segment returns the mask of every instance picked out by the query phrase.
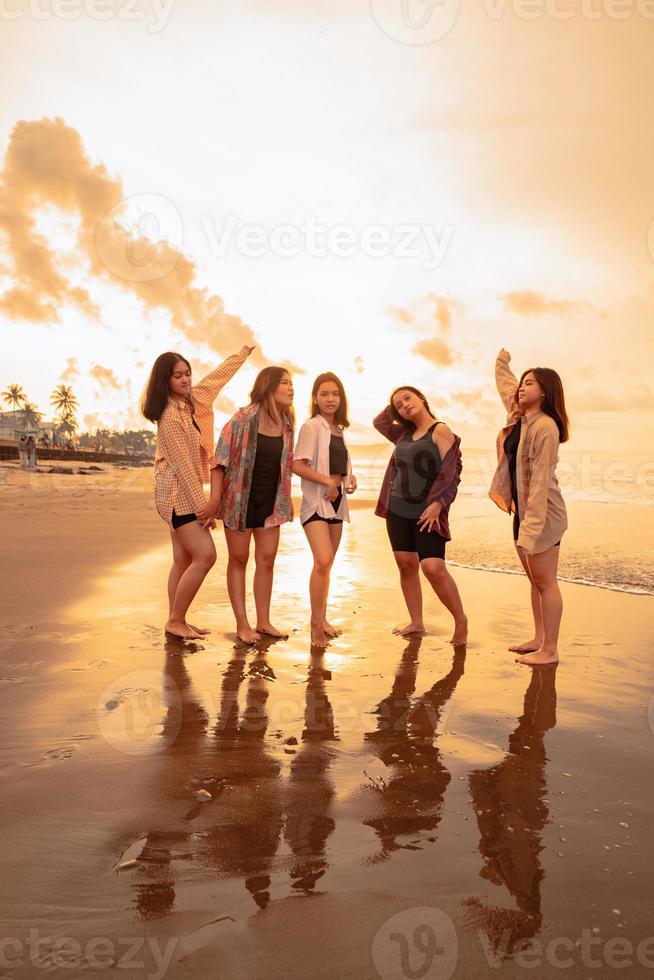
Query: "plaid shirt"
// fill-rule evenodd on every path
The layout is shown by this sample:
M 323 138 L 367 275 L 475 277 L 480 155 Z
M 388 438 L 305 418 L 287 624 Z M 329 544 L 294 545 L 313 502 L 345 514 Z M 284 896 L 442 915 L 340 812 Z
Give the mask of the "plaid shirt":
M 222 388 L 240 368 L 247 358 L 246 353 L 229 356 L 221 365 L 192 387 L 190 397 L 183 401 L 171 397 L 158 423 L 154 475 L 154 495 L 157 511 L 167 523 L 171 523 L 173 509 L 179 514 L 195 513 L 207 503 L 203 485 L 209 481 L 209 460 L 213 451 L 214 431 L 213 402 Z M 193 424 L 194 419 L 199 428 L 199 433 Z
M 436 528 L 439 534 L 447 541 L 451 540 L 449 525 L 449 507 L 456 497 L 462 469 L 462 455 L 460 449 L 460 438 L 455 435 L 453 443 L 443 458 L 441 468 L 430 488 L 425 503 L 425 507 L 437 501 L 442 505 Z M 412 437 L 412 432 L 394 421 L 388 405 L 373 421 L 374 427 L 383 435 L 395 444 Z M 375 514 L 385 518 L 389 512 L 391 491 L 396 469 L 394 453 L 389 462 L 384 478 Z
M 509 513 L 515 512 L 509 466 L 504 447 L 505 440 L 516 424 L 521 426 L 516 465 L 518 515 L 520 519 L 518 543 L 529 554 L 539 554 L 558 543 L 567 527 L 567 513 L 556 475 L 560 439 L 557 424 L 552 418 L 540 410 L 526 414 L 521 411 L 517 397 L 519 383 L 509 366 L 509 362 L 504 355 L 496 359 L 496 382 L 499 394 L 507 411 L 507 421 L 497 437 L 498 467 L 493 477 L 489 495 L 499 508 Z
M 210 465 L 211 469 L 221 466 L 225 471 L 219 516 L 227 528 L 239 531 L 245 530 L 247 510 L 255 461 L 260 409 L 259 405 L 250 405 L 238 411 L 224 426 Z M 294 430 L 286 417 L 283 426 L 283 448 L 280 467 L 280 475 L 273 513 L 265 519 L 264 528 L 274 527 L 293 520 L 293 506 L 291 496 L 291 488 Z

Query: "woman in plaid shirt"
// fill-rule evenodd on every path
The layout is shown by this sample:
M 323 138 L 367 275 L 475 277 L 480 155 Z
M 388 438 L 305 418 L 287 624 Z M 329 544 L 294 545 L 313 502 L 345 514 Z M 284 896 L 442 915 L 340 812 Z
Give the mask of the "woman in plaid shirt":
M 169 525 L 173 551 L 173 562 L 168 581 L 169 617 L 165 627 L 166 635 L 181 639 L 197 638 L 209 632 L 186 623 L 187 611 L 206 575 L 215 562 L 217 553 L 209 530 L 216 525 L 211 517 L 203 486 L 209 479 L 209 461 L 213 448 L 213 403 L 219 392 L 244 363 L 254 348 L 245 345 L 239 353 L 231 356 L 196 385 L 192 385 L 190 363 L 175 352 L 165 352 L 155 361 L 143 399 L 142 412 L 147 419 L 158 424 L 155 460 L 154 494 L 157 511 Z

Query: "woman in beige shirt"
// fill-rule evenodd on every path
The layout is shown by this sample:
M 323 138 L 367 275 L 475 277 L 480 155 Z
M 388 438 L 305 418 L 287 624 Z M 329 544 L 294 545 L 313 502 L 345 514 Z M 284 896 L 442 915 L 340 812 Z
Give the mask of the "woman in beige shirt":
M 167 636 L 179 639 L 194 639 L 209 632 L 186 623 L 186 614 L 191 603 L 216 558 L 215 546 L 209 529 L 215 525 L 203 487 L 209 480 L 209 460 L 213 454 L 214 436 L 213 402 L 222 388 L 244 363 L 254 348 L 245 345 L 239 353 L 229 357 L 196 385 L 192 385 L 191 366 L 185 358 L 175 352 L 165 352 L 155 362 L 143 397 L 142 412 L 147 419 L 157 423 L 157 436 L 154 479 L 154 497 L 158 513 L 169 526 L 173 552 L 173 561 L 168 580 L 169 617 L 164 628 Z
M 490 496 L 501 509 L 514 515 L 513 531 L 516 550 L 531 584 L 531 601 L 535 627 L 533 639 L 508 648 L 519 655 L 515 661 L 528 665 L 559 662 L 557 644 L 562 611 L 562 599 L 557 579 L 559 545 L 567 524 L 566 510 L 555 473 L 560 443 L 567 441 L 569 426 L 561 380 L 554 370 L 547 368 L 534 368 L 523 373 L 519 383 L 509 366 L 511 355 L 502 348 L 496 359 L 496 382 L 501 399 L 508 413 L 506 424 L 499 433 L 497 441 L 498 466 L 490 489 Z

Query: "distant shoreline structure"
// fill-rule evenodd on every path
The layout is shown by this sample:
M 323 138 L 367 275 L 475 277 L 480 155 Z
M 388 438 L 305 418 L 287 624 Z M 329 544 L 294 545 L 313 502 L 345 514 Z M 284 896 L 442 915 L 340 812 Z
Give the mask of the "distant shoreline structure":
M 152 466 L 154 462 L 154 456 L 132 453 L 122 453 L 89 449 L 68 449 L 61 447 L 56 448 L 37 446 L 37 457 L 38 461 L 53 460 L 65 460 L 92 463 L 126 463 L 137 466 Z M 3 439 L 0 443 L 0 462 L 19 462 L 18 442 Z

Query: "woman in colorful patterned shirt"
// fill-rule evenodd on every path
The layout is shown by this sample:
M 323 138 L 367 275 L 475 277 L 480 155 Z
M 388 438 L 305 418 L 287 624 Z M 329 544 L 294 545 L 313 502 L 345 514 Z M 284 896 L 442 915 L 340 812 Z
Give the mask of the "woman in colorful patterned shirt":
M 158 357 L 152 369 L 142 402 L 142 413 L 149 421 L 158 423 L 154 478 L 154 494 L 157 511 L 170 527 L 173 555 L 173 562 L 168 581 L 169 617 L 165 627 L 166 635 L 180 639 L 193 639 L 209 632 L 186 623 L 188 608 L 217 556 L 209 528 L 214 527 L 203 486 L 209 479 L 209 462 L 213 448 L 213 403 L 219 392 L 244 363 L 254 348 L 245 345 L 239 353 L 231 356 L 196 385 L 192 385 L 191 365 L 183 356 L 174 352 L 166 352 Z
M 459 438 L 443 423 L 434 418 L 424 395 L 416 388 L 404 386 L 393 391 L 389 404 L 373 421 L 375 428 L 396 446 L 387 468 L 375 514 L 386 518 L 387 530 L 400 575 L 400 582 L 411 620 L 408 626 L 393 631 L 404 636 L 424 633 L 420 569 L 454 621 L 454 632 L 450 642 L 458 645 L 467 643 L 468 625 L 457 586 L 445 564 L 445 547 L 450 538 L 448 518 L 449 508 L 456 496 L 462 467 Z
M 561 538 L 567 527 L 567 513 L 556 475 L 559 445 L 569 438 L 569 425 L 561 379 L 554 369 L 536 368 L 523 372 L 519 382 L 509 366 L 511 354 L 503 348 L 497 356 L 495 370 L 497 388 L 507 413 L 507 420 L 497 439 L 498 466 L 488 494 L 500 508 L 513 516 L 513 535 L 517 554 L 531 584 L 531 603 L 534 620 L 534 638 L 508 648 L 519 655 L 515 661 L 530 666 L 558 662 L 558 637 L 562 612 L 562 599 L 557 578 Z
M 236 413 L 223 428 L 211 465 L 211 492 L 208 513 L 223 520 L 229 556 L 227 575 L 228 590 L 236 621 L 237 637 L 242 643 L 253 644 L 263 635 L 278 638 L 288 638 L 270 623 L 270 612 L 274 567 L 279 541 L 280 525 L 293 519 L 291 495 L 291 469 L 294 437 L 293 384 L 290 374 L 282 367 L 267 367 L 257 375 L 250 397 L 250 404 Z M 252 537 L 255 545 L 255 571 L 253 587 L 257 618 L 255 630 L 250 626 L 245 602 L 245 579 Z

